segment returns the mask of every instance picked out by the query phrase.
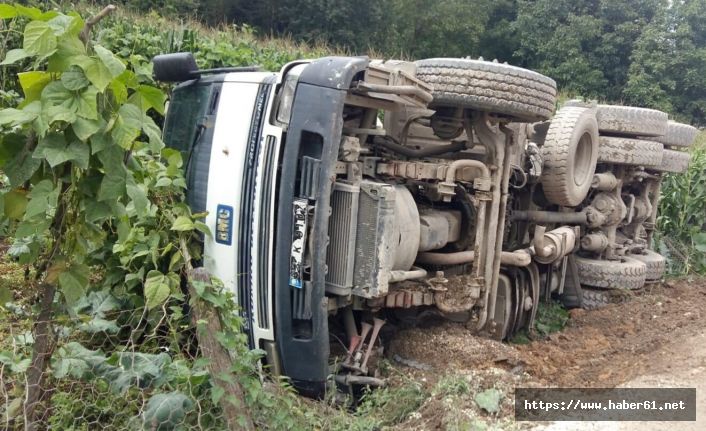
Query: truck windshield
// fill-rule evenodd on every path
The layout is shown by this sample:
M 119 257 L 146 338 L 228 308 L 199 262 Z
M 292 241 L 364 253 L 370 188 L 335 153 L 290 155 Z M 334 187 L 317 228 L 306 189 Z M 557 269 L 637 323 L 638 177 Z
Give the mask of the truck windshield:
M 201 133 L 200 129 L 203 125 L 206 116 L 213 87 L 212 83 L 202 84 L 196 83 L 175 88 L 170 99 L 164 129 L 164 141 L 168 147 L 179 150 L 186 161 L 192 149 L 197 137 Z

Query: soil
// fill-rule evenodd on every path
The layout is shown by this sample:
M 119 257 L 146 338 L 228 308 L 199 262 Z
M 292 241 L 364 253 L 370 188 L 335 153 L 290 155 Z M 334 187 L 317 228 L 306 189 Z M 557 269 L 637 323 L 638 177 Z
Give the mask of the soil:
M 452 370 L 465 376 L 479 388 L 498 387 L 507 395 L 499 413 L 491 416 L 493 424 L 507 430 L 502 421 L 512 418 L 512 389 L 519 386 L 594 387 L 632 387 L 652 384 L 657 386 L 706 387 L 706 323 L 706 278 L 688 278 L 650 285 L 627 302 L 591 311 L 571 310 L 568 325 L 561 331 L 523 345 L 503 343 L 473 336 L 463 324 L 446 322 L 429 324 L 399 332 L 386 353 L 403 371 L 432 387 L 442 375 Z M 435 399 L 434 395 L 398 429 L 447 429 L 448 414 L 444 413 L 443 399 Z M 697 417 L 697 429 L 706 429 L 706 417 Z M 550 429 L 578 429 L 578 426 L 563 427 L 559 422 L 558 427 L 550 425 Z M 511 424 L 509 428 L 524 428 L 531 424 Z M 580 429 L 603 429 L 584 424 Z M 702 395 L 697 395 L 697 404 L 703 401 Z

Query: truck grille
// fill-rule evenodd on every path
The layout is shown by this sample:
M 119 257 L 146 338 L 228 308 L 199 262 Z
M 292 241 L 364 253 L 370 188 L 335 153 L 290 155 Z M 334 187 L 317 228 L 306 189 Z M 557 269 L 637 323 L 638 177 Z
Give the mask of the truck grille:
M 327 290 L 340 294 L 351 293 L 345 291 L 353 287 L 353 274 L 355 254 L 356 234 L 358 222 L 358 204 L 360 191 L 360 187 L 337 182 L 332 190 L 331 205 L 332 213 L 329 219 L 329 247 L 327 253 L 327 263 L 326 286 Z

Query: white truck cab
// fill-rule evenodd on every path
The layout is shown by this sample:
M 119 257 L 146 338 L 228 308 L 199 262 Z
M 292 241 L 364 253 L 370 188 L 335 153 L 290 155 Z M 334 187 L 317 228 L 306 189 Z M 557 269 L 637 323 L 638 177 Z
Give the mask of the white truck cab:
M 319 397 L 328 386 L 383 385 L 374 368 L 392 323 L 408 322 L 427 312 L 464 321 L 473 332 L 503 340 L 520 331 L 532 331 L 539 301 L 555 297 L 573 306 L 606 304 L 607 289 L 636 289 L 661 277 L 665 259 L 650 249 L 662 173 L 686 170 L 688 154 L 662 146 L 673 145 L 665 113 L 639 108 L 567 102 L 556 114 L 556 83 L 544 75 L 505 64 L 467 59 L 431 59 L 415 62 L 373 61 L 365 57 L 332 57 L 289 63 L 278 74 L 250 68 L 199 70 L 191 53 L 160 55 L 153 60 L 156 80 L 178 83 L 172 91 L 164 129 L 165 143 L 184 154 L 188 204 L 196 214 L 204 211 L 213 236 L 204 238 L 203 265 L 235 294 L 244 319 L 250 346 L 267 352 L 264 361 L 276 373 L 288 376 L 301 393 Z

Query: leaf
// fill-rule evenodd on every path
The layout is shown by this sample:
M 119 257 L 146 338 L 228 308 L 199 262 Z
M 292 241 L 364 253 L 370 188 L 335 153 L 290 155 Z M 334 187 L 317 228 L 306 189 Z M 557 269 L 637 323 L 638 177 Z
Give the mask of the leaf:
M 69 376 L 77 379 L 81 379 L 89 372 L 97 372 L 106 361 L 104 354 L 100 351 L 95 351 L 87 349 L 78 342 L 70 342 L 60 348 L 52 358 L 52 370 L 55 378 L 60 379 Z
M 177 231 L 190 231 L 194 229 L 194 224 L 190 218 L 185 216 L 179 216 L 174 222 L 170 230 Z
M 98 195 L 98 201 L 104 201 L 115 200 L 123 196 L 126 190 L 126 181 L 124 175 L 106 175 L 102 180 Z
M 86 52 L 85 47 L 81 41 L 77 38 L 68 38 L 64 37 L 59 39 L 56 53 L 49 57 L 48 61 L 47 70 L 51 72 L 62 72 L 68 69 L 75 64 L 75 58 L 78 56 L 85 56 Z
M 29 72 L 18 73 L 18 78 L 25 97 L 25 102 L 31 102 L 40 99 L 42 91 L 48 83 L 52 81 L 52 77 L 50 73 L 41 71 L 33 71 Z
M 16 157 L 9 161 L 4 168 L 5 173 L 10 181 L 10 184 L 15 187 L 20 187 L 25 181 L 29 180 L 41 165 L 41 160 L 33 158 L 29 152 L 24 150 L 16 155 Z
M 76 166 L 83 169 L 87 168 L 90 155 L 90 149 L 87 143 L 75 141 L 67 145 L 64 137 L 61 133 L 52 132 L 40 140 L 39 144 L 35 150 L 33 157 L 38 158 L 43 158 L 53 167 L 65 162 L 70 161 L 75 162 Z
M 4 195 L 4 213 L 6 217 L 16 220 L 21 220 L 23 217 L 27 206 L 28 200 L 24 191 L 20 190 L 11 190 Z
M 110 51 L 103 47 L 99 45 L 95 45 L 94 49 L 98 57 L 102 62 L 110 73 L 111 78 L 115 78 L 122 74 L 126 69 L 125 65 Z
M 147 191 L 144 185 L 136 184 L 132 176 L 128 176 L 126 184 L 126 191 L 133 203 L 135 210 L 139 215 L 144 215 L 149 205 L 149 201 L 147 197 Z
M 37 118 L 37 114 L 25 110 L 21 110 L 13 108 L 7 108 L 0 111 L 0 126 L 8 125 L 12 127 L 17 126 L 31 122 Z
M 31 55 L 46 56 L 51 54 L 57 48 L 57 39 L 52 29 L 48 23 L 41 21 L 31 21 L 25 26 L 24 34 L 23 49 Z
M 45 280 L 47 283 L 54 284 L 58 282 L 58 279 L 62 272 L 66 271 L 66 264 L 65 260 L 61 259 L 57 259 L 47 270 Z
M 13 49 L 7 52 L 5 59 L 0 63 L 0 65 L 9 65 L 13 64 L 30 56 L 31 54 L 24 50 L 25 49 Z
M 68 34 L 72 36 L 78 36 L 84 24 L 80 17 L 59 14 L 48 20 L 47 23 L 52 29 L 55 35 L 59 37 L 65 34 Z
M 65 88 L 69 90 L 79 90 L 84 88 L 90 85 L 90 81 L 86 77 L 83 71 L 80 67 L 76 66 L 71 66 L 68 70 L 61 75 L 61 81 Z
M 706 253 L 706 232 L 702 232 L 695 234 L 693 238 L 694 238 L 695 249 L 701 252 Z
M 141 388 L 148 386 L 157 380 L 164 377 L 164 370 L 171 362 L 169 355 L 162 353 L 156 355 L 152 354 L 125 352 L 120 352 L 112 355 L 107 361 L 107 363 L 114 366 L 103 373 L 103 377 L 111 383 L 111 388 L 122 394 L 132 386 L 139 384 Z
M 175 429 L 184 419 L 186 415 L 193 407 L 193 402 L 185 395 L 179 392 L 173 392 L 169 393 L 162 393 L 153 395 L 148 402 L 144 412 L 143 417 L 145 428 L 159 431 L 163 431 Z
M 166 99 L 166 94 L 159 89 L 158 88 L 146 85 L 139 85 L 136 91 L 130 98 L 130 102 L 140 107 L 144 113 L 145 112 L 152 108 L 160 114 L 164 116 L 164 110 Z
M 111 320 L 106 320 L 102 318 L 94 318 L 88 322 L 81 325 L 79 327 L 80 330 L 87 333 L 94 334 L 102 333 L 105 334 L 114 334 L 119 333 L 120 329 L 115 321 Z
M 113 96 L 118 104 L 121 105 L 127 101 L 128 97 L 128 91 L 126 86 L 121 82 L 117 80 L 113 80 L 110 84 L 108 88 L 112 91 Z
M 77 65 L 83 70 L 88 80 L 101 92 L 102 92 L 106 89 L 113 79 L 110 71 L 100 59 L 83 55 L 73 56 L 72 64 Z
M 171 291 L 168 281 L 165 275 L 158 271 L 154 270 L 148 272 L 144 285 L 144 294 L 147 308 L 152 309 L 162 305 L 170 295 Z
M 55 121 L 66 121 L 71 122 L 75 120 L 75 116 L 71 119 L 72 114 L 85 118 L 92 119 L 97 119 L 97 97 L 98 91 L 95 87 L 91 86 L 80 92 L 68 90 L 61 81 L 54 81 L 47 85 L 42 93 L 42 108 L 47 112 L 49 124 Z
M 485 410 L 490 413 L 494 413 L 498 412 L 500 407 L 501 393 L 498 389 L 492 388 L 484 391 L 480 392 L 475 395 L 474 399 L 476 403 L 480 408 Z
M 44 17 L 42 11 L 37 8 L 33 7 L 27 7 L 17 3 L 14 5 L 18 15 L 27 17 L 33 20 L 40 20 Z
M 119 109 L 115 124 L 111 132 L 112 137 L 118 145 L 125 149 L 129 149 L 133 143 L 141 134 L 143 118 L 143 114 L 139 108 L 132 104 L 125 104 Z
M 73 264 L 64 272 L 59 277 L 59 285 L 66 300 L 70 304 L 76 303 L 84 293 L 88 285 L 89 277 L 89 269 L 86 265 L 80 264 Z
M 100 117 L 94 120 L 82 118 L 78 118 L 72 123 L 72 128 L 77 137 L 82 141 L 86 141 L 92 136 L 100 130 L 105 125 L 105 121 Z
M 17 16 L 17 12 L 16 8 L 8 4 L 0 4 L 0 19 L 8 19 L 13 18 Z

